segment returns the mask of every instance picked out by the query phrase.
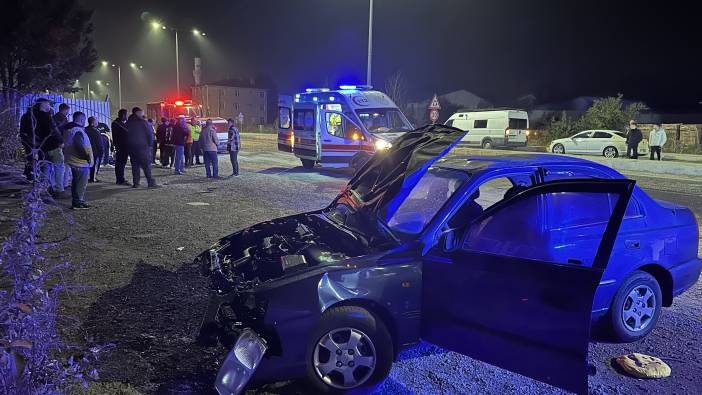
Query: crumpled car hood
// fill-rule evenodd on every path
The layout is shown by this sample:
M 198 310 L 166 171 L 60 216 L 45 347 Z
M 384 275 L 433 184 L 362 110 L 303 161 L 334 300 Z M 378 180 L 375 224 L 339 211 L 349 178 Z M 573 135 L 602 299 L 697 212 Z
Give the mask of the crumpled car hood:
M 334 204 L 346 204 L 353 208 L 365 210 L 370 214 L 378 214 L 382 212 L 384 219 L 390 217 L 400 205 L 406 196 L 427 171 L 431 165 L 444 156 L 465 136 L 466 132 L 456 128 L 442 125 L 428 125 L 407 133 L 393 141 L 392 147 L 386 151 L 376 153 L 354 176 L 349 182 L 344 190 L 335 200 Z

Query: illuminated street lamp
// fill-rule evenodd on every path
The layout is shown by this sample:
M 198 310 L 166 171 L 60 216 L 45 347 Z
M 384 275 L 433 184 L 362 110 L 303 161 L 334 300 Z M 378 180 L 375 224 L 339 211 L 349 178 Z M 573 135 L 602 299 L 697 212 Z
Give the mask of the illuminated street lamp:
M 122 94 L 121 71 L 121 66 L 115 63 L 111 63 L 111 67 L 117 69 L 118 77 L 118 89 L 119 107 L 121 110 L 122 106 Z M 132 69 L 143 69 L 143 65 L 138 65 L 134 62 L 130 62 L 129 65 Z M 105 68 L 109 63 L 106 59 L 101 62 Z M 108 85 L 110 84 L 105 84 Z
M 176 68 L 176 75 L 177 95 L 180 96 L 180 82 L 179 59 L 179 48 L 178 33 L 183 30 L 168 26 L 157 20 L 151 22 L 152 29 L 157 30 L 159 29 L 164 30 L 169 30 L 173 32 L 175 37 L 175 46 Z M 192 33 L 197 36 L 206 36 L 206 33 L 202 32 L 197 29 L 192 29 Z

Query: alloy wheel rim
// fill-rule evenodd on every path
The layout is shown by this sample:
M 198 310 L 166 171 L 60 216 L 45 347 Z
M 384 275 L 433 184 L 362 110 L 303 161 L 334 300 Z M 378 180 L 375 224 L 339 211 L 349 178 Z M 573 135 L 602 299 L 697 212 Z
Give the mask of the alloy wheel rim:
M 615 156 L 615 152 L 614 148 L 608 147 L 610 148 L 605 149 L 605 151 L 604 156 L 608 158 L 612 158 Z
M 357 387 L 366 382 L 375 370 L 376 360 L 376 351 L 372 341 L 365 333 L 355 328 L 346 327 L 332 330 L 319 339 L 315 347 L 313 357 L 313 363 L 316 375 L 326 384 L 337 389 L 349 389 Z
M 645 330 L 652 322 L 656 309 L 656 298 L 652 289 L 646 285 L 639 285 L 631 290 L 625 299 L 622 311 L 622 320 L 625 326 L 629 331 L 638 332 Z
M 559 144 L 557 144 L 553 149 L 554 153 L 561 154 L 564 152 L 563 146 Z

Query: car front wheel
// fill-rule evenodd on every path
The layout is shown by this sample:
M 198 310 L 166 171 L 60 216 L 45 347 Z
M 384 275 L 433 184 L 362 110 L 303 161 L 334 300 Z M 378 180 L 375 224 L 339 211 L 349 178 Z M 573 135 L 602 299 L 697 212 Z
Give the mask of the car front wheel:
M 618 157 L 618 151 L 615 147 L 611 146 L 607 146 L 603 151 L 603 156 L 607 158 L 614 158 Z
M 559 143 L 560 144 L 555 144 L 552 148 L 552 153 L 557 154 L 564 154 L 565 152 L 564 146 L 563 145 Z
M 610 311 L 612 329 L 616 340 L 624 342 L 632 342 L 640 339 L 649 334 L 654 327 L 661 313 L 662 301 L 662 293 L 658 282 L 651 274 L 641 271 L 635 271 L 626 279 L 615 295 Z
M 354 390 L 368 390 L 383 380 L 389 373 L 393 358 L 393 344 L 388 331 L 383 322 L 363 307 L 345 306 L 331 309 L 325 312 L 311 338 L 307 353 L 307 377 L 318 393 L 342 393 Z

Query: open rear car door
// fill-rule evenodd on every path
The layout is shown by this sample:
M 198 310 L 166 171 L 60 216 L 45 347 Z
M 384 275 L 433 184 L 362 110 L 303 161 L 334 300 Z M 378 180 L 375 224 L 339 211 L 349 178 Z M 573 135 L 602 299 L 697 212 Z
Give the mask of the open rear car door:
M 423 263 L 422 318 L 422 337 L 440 346 L 575 393 L 587 393 L 587 365 L 591 310 L 594 293 L 608 262 L 613 245 L 634 185 L 634 181 L 586 179 L 550 182 L 534 186 L 487 209 L 464 229 L 453 231 L 459 242 L 440 243 L 425 255 Z M 556 194 L 571 194 L 590 197 L 594 194 L 612 202 L 609 222 L 601 223 L 598 248 L 572 252 L 573 256 L 564 257 L 559 251 L 575 240 L 564 240 L 559 232 L 543 227 L 544 203 Z M 578 211 L 578 207 L 561 208 L 559 212 Z M 579 199 L 566 199 L 573 203 Z

